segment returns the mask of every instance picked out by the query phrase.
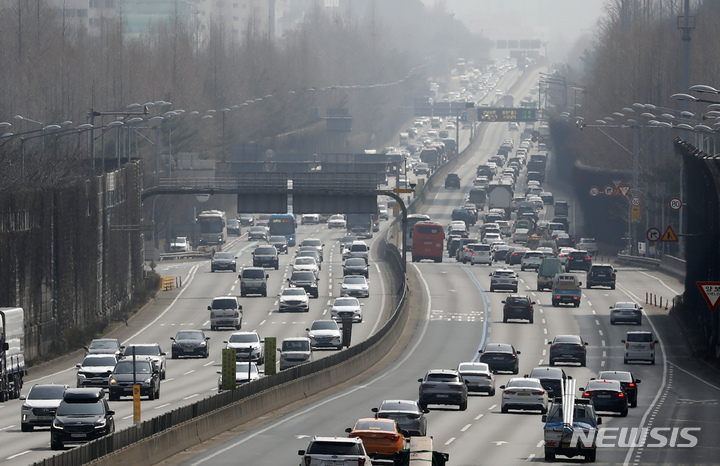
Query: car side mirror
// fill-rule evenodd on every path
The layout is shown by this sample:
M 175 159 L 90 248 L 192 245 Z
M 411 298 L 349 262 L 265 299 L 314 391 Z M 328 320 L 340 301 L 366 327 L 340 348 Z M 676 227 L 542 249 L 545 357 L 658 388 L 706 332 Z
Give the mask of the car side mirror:
M 582 286 L 583 284 L 584 283 L 580 282 L 579 281 L 578 286 Z
M 211 308 L 213 307 L 209 306 L 206 308 L 210 311 L 213 309 Z
M 597 378 L 593 377 L 589 380 L 597 380 L 595 379 Z
M 507 302 L 504 300 L 503 300 L 500 302 L 504 304 Z
M 589 346 L 589 343 L 587 342 L 582 343 L 586 346 Z
M 347 433 L 351 433 L 352 431 L 352 429 L 350 428 L 346 428 L 345 431 Z
M 107 415 L 113 416 L 115 415 L 115 411 L 113 410 L 108 410 L 107 413 Z
M 208 336 L 204 338 L 206 339 L 205 340 L 207 341 L 211 339 L 212 338 Z
M 87 351 L 89 351 L 89 350 L 88 346 L 84 346 L 83 348 Z
M 422 380 L 424 379 L 420 378 L 419 377 L 418 382 L 422 383 L 424 381 Z
M 308 328 L 304 329 L 309 332 L 311 330 Z
M 581 387 L 577 390 L 583 392 L 585 391 L 585 388 L 583 387 Z
M 217 374 L 222 374 L 222 371 L 216 371 Z
M 81 364 L 79 363 L 75 365 L 76 368 L 80 368 L 81 366 Z
M 602 419 L 601 417 L 597 417 L 597 425 L 601 425 L 602 423 Z
M 238 279 L 242 279 L 242 275 L 240 273 L 238 276 Z
M 657 340 L 655 340 L 654 343 L 657 344 L 660 342 Z
M 516 349 L 516 354 L 521 354 L 521 351 L 517 350 Z
M 621 343 L 626 343 L 626 340 L 622 339 L 624 340 L 621 340 Z
M 506 387 L 505 385 L 501 385 L 499 388 L 504 390 Z
M 174 337 L 170 337 L 171 341 L 176 341 Z
M 573 377 L 571 376 L 567 376 L 567 379 L 573 379 Z
M 160 355 L 165 356 L 166 354 L 166 352 L 161 352 Z
M 226 344 L 229 342 L 226 340 L 225 340 L 222 342 Z
M 302 456 L 305 455 L 305 450 L 298 450 L 298 455 Z

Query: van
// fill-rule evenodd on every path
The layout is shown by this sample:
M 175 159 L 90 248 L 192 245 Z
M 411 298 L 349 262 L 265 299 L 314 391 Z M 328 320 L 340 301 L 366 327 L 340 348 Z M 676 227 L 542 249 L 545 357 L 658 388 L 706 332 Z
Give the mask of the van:
M 406 146 L 409 142 L 409 138 L 408 133 L 400 133 L 399 141 L 399 145 L 403 146 L 404 145 Z
M 491 246 L 488 244 L 481 244 L 477 243 L 468 245 L 468 249 L 472 249 L 472 254 L 470 258 L 470 265 L 483 264 L 492 265 L 492 255 Z
M 241 297 L 245 297 L 249 294 L 259 294 L 266 298 L 267 294 L 267 280 L 269 276 L 262 267 L 245 267 L 238 276 L 240 280 Z
M 653 333 L 649 331 L 632 331 L 627 332 L 626 339 L 620 341 L 625 344 L 624 364 L 628 364 L 629 361 L 634 360 L 648 361 L 651 364 L 655 364 L 655 345 L 659 342 L 654 337 Z
M 208 309 L 211 313 L 210 318 L 210 329 L 214 331 L 221 327 L 231 327 L 236 330 L 240 330 L 242 325 L 242 307 L 239 303 L 239 299 L 235 296 L 222 296 L 213 298 L 212 302 Z
M 537 278 L 537 291 L 542 291 L 545 289 L 552 289 L 554 277 L 564 272 L 563 265 L 560 259 L 552 257 L 543 259 L 538 269 Z

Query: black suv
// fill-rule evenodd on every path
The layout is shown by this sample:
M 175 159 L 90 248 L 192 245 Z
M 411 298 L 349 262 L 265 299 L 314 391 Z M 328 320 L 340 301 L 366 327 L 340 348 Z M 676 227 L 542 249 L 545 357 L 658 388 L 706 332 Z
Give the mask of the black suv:
M 450 173 L 446 175 L 444 186 L 446 189 L 450 188 L 454 188 L 458 189 L 461 187 L 460 184 L 460 179 L 457 173 Z
M 567 379 L 572 379 L 572 376 L 567 376 L 562 368 L 542 366 L 534 368 L 532 372 L 529 375 L 530 378 L 535 378 L 539 379 L 543 387 L 548 392 L 548 396 L 551 400 L 556 397 L 560 397 L 562 393 L 562 387 Z
M 253 251 L 253 267 L 272 267 L 277 271 L 279 267 L 279 258 L 277 249 L 271 245 L 259 246 Z
M 314 272 L 310 271 L 294 271 L 288 279 L 288 283 L 290 287 L 297 287 L 304 288 L 307 293 L 317 299 L 319 295 L 317 278 Z
M 531 300 L 529 296 L 511 295 L 501 302 L 504 304 L 503 311 L 503 323 L 507 323 L 508 319 L 522 319 L 527 320 L 532 324 L 534 320 L 534 306 L 535 302 Z
M 102 388 L 70 388 L 64 391 L 63 399 L 58 406 L 51 428 L 51 450 L 61 450 L 67 443 L 76 444 L 85 443 L 112 433 L 115 429 L 114 418 L 114 411 L 110 410 Z
M 343 276 L 352 275 L 361 275 L 368 278 L 369 274 L 369 270 L 368 265 L 364 259 L 360 257 L 349 257 L 345 262 L 343 266 Z
M 586 286 L 588 290 L 594 286 L 608 286 L 611 290 L 615 290 L 616 278 L 616 273 L 614 267 L 608 264 L 592 264 L 587 274 Z
M 583 270 L 588 273 L 592 264 L 592 259 L 590 255 L 587 251 L 579 250 L 575 250 L 568 253 L 566 264 L 566 272 L 570 272 L 573 270 Z
M 628 403 L 630 407 L 637 407 L 638 385 L 641 381 L 640 379 L 636 379 L 632 373 L 628 371 L 600 371 L 598 374 L 597 379 L 606 380 L 615 380 L 619 381 L 623 390 L 626 394 L 628 398 Z
M 119 400 L 121 396 L 133 396 L 133 384 L 136 383 L 141 387 L 140 392 L 141 396 L 148 396 L 149 401 L 160 398 L 160 371 L 150 358 L 135 358 L 134 370 L 133 368 L 133 358 L 128 356 L 118 362 L 110 376 L 109 387 L 109 397 L 110 401 L 114 401 Z
M 558 362 L 575 362 L 580 364 L 580 366 L 586 366 L 586 347 L 588 343 L 583 341 L 579 335 L 557 335 L 552 342 L 549 342 L 550 346 L 549 357 L 549 365 L 553 366 Z

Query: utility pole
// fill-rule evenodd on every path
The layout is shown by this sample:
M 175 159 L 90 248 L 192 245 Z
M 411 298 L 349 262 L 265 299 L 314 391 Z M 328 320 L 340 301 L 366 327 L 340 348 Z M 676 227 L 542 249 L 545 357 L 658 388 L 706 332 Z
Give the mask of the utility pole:
M 682 84 L 681 88 L 685 90 L 689 89 L 690 60 L 690 33 L 695 27 L 695 16 L 690 16 L 690 0 L 684 0 L 684 15 L 677 18 L 677 27 L 682 33 Z M 679 224 L 678 228 L 679 252 L 681 257 L 685 258 L 684 219 L 682 207 L 679 211 Z M 679 197 L 684 203 L 684 186 L 685 182 L 684 177 L 684 162 L 682 156 L 680 159 L 680 182 Z M 682 110 L 687 110 L 688 103 L 683 102 Z

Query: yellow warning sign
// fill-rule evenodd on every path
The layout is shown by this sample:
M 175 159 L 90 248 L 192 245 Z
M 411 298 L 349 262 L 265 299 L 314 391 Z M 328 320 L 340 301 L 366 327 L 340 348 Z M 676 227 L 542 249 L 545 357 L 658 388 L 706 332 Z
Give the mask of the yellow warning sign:
M 641 215 L 640 207 L 638 206 L 632 206 L 631 209 L 631 217 L 633 221 L 637 221 L 640 219 Z
M 667 242 L 677 242 L 678 240 L 676 235 L 671 226 L 668 226 L 661 238 L 660 241 Z

